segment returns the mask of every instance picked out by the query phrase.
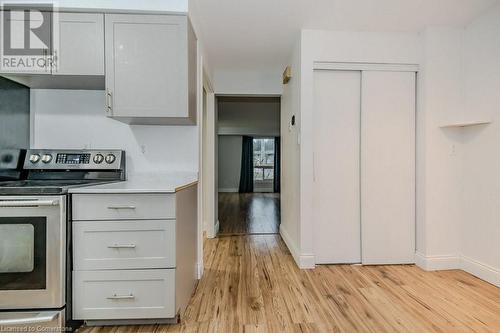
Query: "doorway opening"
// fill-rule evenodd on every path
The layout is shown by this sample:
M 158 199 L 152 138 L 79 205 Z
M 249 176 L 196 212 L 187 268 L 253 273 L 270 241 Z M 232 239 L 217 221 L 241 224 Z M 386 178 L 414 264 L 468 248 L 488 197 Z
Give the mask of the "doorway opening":
M 261 96 L 257 97 L 241 96 L 217 96 L 217 158 L 217 179 L 219 236 L 257 234 L 272 234 L 279 233 L 280 215 L 281 146 L 280 133 L 280 98 L 275 96 Z

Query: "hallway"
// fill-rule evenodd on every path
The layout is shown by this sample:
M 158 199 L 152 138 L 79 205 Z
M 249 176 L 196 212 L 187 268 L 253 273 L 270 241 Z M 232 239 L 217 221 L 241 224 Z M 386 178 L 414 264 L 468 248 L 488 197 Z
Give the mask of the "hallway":
M 219 193 L 219 235 L 234 235 L 257 234 L 275 234 L 279 232 L 280 214 L 280 196 L 276 193 L 249 193 L 245 194 L 235 193 Z

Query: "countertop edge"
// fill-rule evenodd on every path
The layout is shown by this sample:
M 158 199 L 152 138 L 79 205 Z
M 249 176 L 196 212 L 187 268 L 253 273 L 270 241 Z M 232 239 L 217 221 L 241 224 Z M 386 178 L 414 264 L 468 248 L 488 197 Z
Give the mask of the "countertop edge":
M 150 188 L 139 186 L 136 188 L 98 188 L 99 185 L 95 186 L 84 186 L 76 188 L 69 189 L 68 193 L 71 194 L 174 194 L 187 188 L 197 185 L 199 182 L 199 180 L 195 180 L 193 181 L 188 181 L 180 185 L 170 187 L 160 188 Z
M 178 192 L 193 186 L 197 185 L 200 182 L 197 180 L 195 181 L 193 181 L 184 185 L 178 186 L 175 190 L 175 192 Z

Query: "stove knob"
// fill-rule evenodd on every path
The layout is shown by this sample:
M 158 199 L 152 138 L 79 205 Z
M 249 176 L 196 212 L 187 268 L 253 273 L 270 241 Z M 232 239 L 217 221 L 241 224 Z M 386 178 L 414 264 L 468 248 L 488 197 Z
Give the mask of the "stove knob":
M 30 162 L 34 164 L 39 162 L 41 158 L 39 154 L 32 154 L 29 159 Z
M 13 155 L 11 154 L 6 154 L 1 157 L 1 162 L 7 164 L 11 163 L 14 159 Z
M 101 154 L 96 154 L 93 159 L 94 163 L 99 164 L 101 164 L 104 160 L 104 156 Z
M 106 163 L 111 164 L 116 160 L 116 158 L 114 154 L 108 154 L 105 159 Z
M 45 154 L 41 159 L 42 162 L 45 163 L 50 163 L 52 160 L 52 155 L 48 154 Z

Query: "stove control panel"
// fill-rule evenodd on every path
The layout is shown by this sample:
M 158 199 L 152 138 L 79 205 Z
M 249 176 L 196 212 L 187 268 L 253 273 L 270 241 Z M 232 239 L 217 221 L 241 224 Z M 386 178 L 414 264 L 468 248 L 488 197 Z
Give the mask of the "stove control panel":
M 54 150 L 32 149 L 27 152 L 24 169 L 41 169 L 70 170 L 74 169 L 95 170 L 118 170 L 123 168 L 125 157 L 125 152 L 118 150 Z
M 57 153 L 56 163 L 61 164 L 89 164 L 90 162 L 90 158 L 91 154 L 89 153 L 68 154 L 66 153 Z M 47 155 L 45 156 L 49 156 L 51 155 Z

